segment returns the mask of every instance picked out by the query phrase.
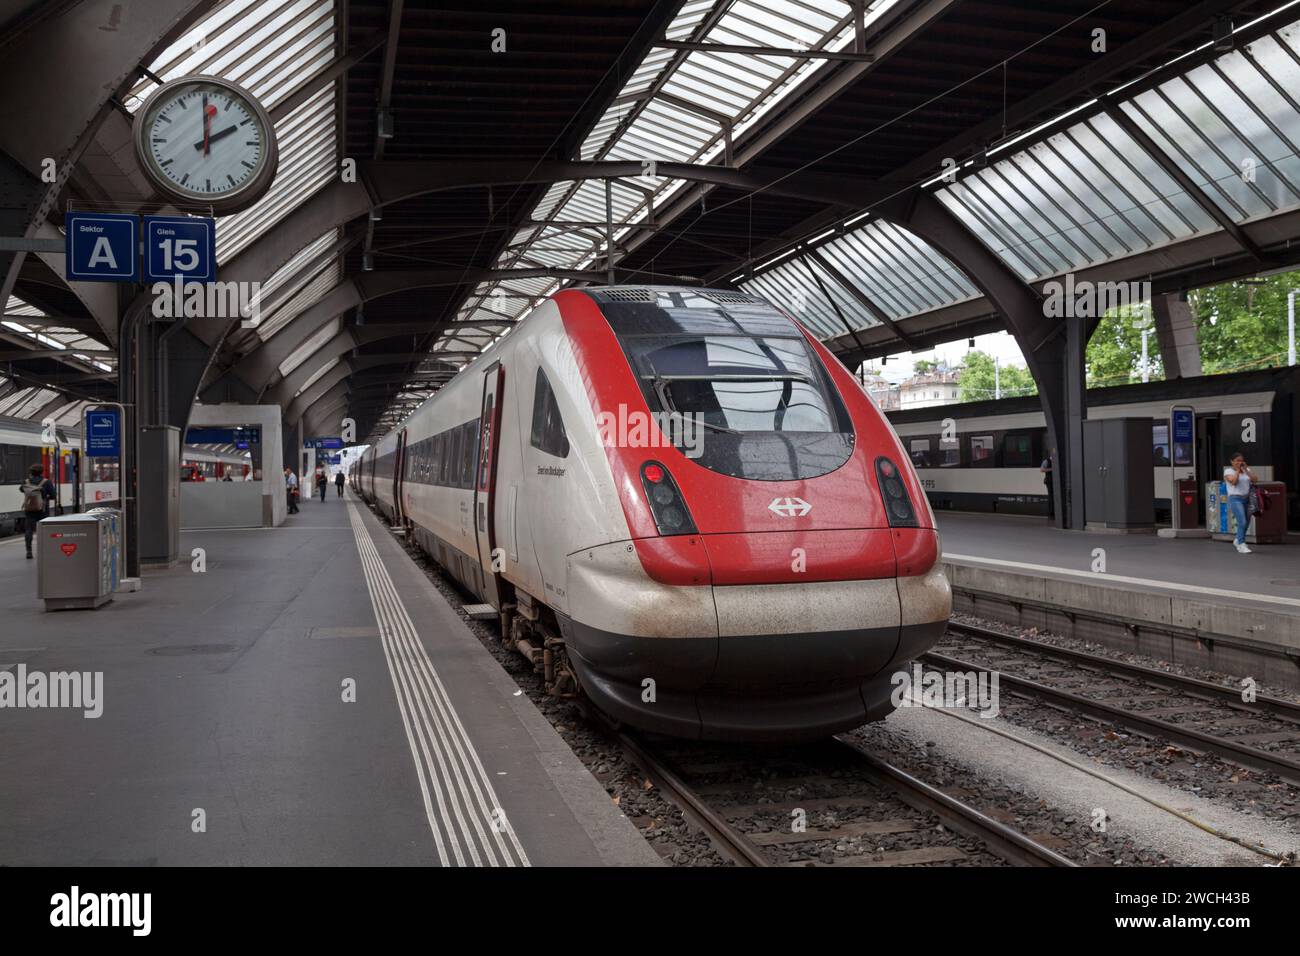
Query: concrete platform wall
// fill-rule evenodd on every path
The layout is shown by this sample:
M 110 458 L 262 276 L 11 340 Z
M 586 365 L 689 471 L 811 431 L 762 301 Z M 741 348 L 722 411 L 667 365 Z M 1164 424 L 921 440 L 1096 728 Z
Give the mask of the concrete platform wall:
M 192 407 L 189 425 L 194 426 L 224 426 L 255 425 L 261 428 L 262 480 L 244 483 L 259 488 L 261 500 L 259 525 L 265 527 L 280 526 L 288 515 L 283 475 L 282 409 L 277 405 L 247 405 L 224 403 L 215 405 L 196 404 Z M 181 503 L 181 525 L 183 529 L 203 527 L 243 527 L 243 524 L 226 524 L 202 523 L 203 515 L 187 516 L 184 497 Z
M 1300 615 L 1198 598 L 1096 583 L 1088 583 L 947 562 L 943 563 L 954 591 L 954 610 L 1027 628 L 1034 628 L 1099 643 L 1112 648 L 1241 676 L 1292 689 L 1300 688 Z

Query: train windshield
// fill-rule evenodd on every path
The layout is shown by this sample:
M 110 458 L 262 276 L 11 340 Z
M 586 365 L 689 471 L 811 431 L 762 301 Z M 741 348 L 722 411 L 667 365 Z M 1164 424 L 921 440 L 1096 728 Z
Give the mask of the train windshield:
M 802 339 L 730 335 L 720 336 L 649 337 L 626 343 L 638 361 L 636 370 L 655 397 L 657 409 L 698 417 L 708 428 L 738 432 L 835 432 L 837 427 L 820 372 L 806 343 Z
M 671 419 L 670 439 L 690 457 L 714 471 L 754 480 L 789 480 L 819 476 L 843 465 L 852 452 L 853 432 L 848 415 L 825 368 L 794 323 L 767 303 L 742 294 L 677 290 L 609 290 L 592 291 L 618 338 L 652 412 Z

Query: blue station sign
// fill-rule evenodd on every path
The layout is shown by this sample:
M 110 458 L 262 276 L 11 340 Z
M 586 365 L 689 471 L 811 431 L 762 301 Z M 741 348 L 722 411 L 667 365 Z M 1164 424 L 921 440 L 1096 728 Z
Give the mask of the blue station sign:
M 1192 466 L 1195 444 L 1195 410 L 1191 408 L 1174 408 L 1171 413 L 1172 460 L 1174 467 Z
M 169 281 L 179 278 L 185 281 L 212 282 L 216 279 L 216 254 L 215 219 L 203 217 L 144 216 L 144 276 L 146 282 Z
M 342 449 L 344 444 L 341 437 L 317 437 L 304 439 L 303 447 L 307 449 Z
M 119 214 L 68 213 L 65 218 L 65 277 L 70 281 L 98 281 L 133 282 L 139 280 L 139 222 L 136 216 Z
M 191 445 L 216 445 L 233 444 L 240 448 L 247 448 L 250 443 L 260 443 L 260 427 L 218 426 L 219 427 L 195 426 L 188 429 L 185 436 L 185 443 Z
M 85 419 L 87 432 L 86 439 L 86 454 L 91 457 L 121 457 L 121 433 L 119 411 L 114 409 L 87 411 Z

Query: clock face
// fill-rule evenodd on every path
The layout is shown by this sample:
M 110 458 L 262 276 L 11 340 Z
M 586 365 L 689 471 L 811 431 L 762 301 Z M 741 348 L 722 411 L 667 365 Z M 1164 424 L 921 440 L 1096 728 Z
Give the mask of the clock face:
M 235 85 L 212 77 L 174 81 L 158 88 L 136 118 L 137 150 L 145 170 L 164 195 L 190 203 L 197 202 L 227 211 L 252 204 L 266 189 L 274 172 L 276 156 L 271 125 L 265 112 L 248 94 Z

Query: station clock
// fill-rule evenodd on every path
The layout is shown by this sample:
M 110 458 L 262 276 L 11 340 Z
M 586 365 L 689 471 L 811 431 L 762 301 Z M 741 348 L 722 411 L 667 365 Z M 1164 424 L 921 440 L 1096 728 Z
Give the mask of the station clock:
M 264 108 L 247 90 L 232 82 L 215 76 L 188 76 L 159 85 L 134 117 L 134 137 L 138 161 L 161 198 L 180 204 L 210 206 L 214 214 L 229 214 L 249 207 L 265 194 L 275 175 L 278 157 L 273 124 Z

